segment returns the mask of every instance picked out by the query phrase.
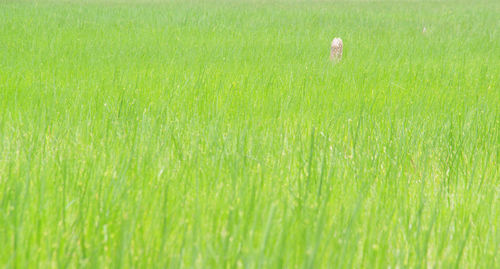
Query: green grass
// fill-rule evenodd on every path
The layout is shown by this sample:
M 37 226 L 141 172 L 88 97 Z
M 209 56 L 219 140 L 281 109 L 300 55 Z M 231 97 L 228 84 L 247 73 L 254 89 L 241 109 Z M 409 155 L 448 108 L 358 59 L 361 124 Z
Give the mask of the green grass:
M 0 268 L 122 268 L 281 268 L 500 268 L 500 3 L 496 1 L 200 1 L 178 2 L 146 1 L 2 1 L 0 5 Z M 335 35 L 344 39 L 344 58 L 337 66 L 328 61 L 329 43 Z

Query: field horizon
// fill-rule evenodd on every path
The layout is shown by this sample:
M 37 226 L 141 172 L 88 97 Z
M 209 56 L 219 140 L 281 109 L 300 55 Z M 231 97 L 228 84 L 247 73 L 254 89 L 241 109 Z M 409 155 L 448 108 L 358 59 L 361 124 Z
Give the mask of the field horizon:
M 496 1 L 200 1 L 98 0 L 82 1 L 0 1 L 0 268 L 442 268 L 500 268 L 500 224 L 500 3 Z M 329 62 L 330 43 L 335 36 L 343 39 L 343 59 L 338 63 Z

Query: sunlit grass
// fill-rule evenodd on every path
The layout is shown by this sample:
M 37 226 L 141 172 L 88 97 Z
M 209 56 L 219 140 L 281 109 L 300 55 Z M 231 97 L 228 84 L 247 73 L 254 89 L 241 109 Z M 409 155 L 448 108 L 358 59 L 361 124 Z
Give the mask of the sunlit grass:
M 434 267 L 491 268 L 499 267 L 500 89 L 500 5 L 495 1 L 391 1 L 287 2 L 245 1 L 175 2 L 131 1 L 78 1 L 0 2 L 0 267 L 15 268 L 57 267 L 120 268 L 190 267 L 377 268 Z M 338 36 L 344 41 L 343 61 L 334 65 L 328 60 L 331 39 Z

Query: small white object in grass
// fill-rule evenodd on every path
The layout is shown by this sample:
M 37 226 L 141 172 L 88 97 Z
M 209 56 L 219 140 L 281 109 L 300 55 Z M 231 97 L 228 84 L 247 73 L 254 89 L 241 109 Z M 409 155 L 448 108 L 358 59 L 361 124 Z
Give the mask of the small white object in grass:
M 425 33 L 427 32 L 426 27 L 424 27 L 422 32 Z
M 332 41 L 331 46 L 330 56 L 330 60 L 338 62 L 339 61 L 342 59 L 343 44 L 342 39 L 338 38 L 334 38 Z

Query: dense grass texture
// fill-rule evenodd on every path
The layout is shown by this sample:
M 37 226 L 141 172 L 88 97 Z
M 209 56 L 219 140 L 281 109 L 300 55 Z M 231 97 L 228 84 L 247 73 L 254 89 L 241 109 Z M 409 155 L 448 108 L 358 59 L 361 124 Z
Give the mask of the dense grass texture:
M 144 0 L 84 1 L 4 1 L 0 1 L 0 268 L 416 268 L 500 268 L 500 1 L 148 1 Z M 330 42 L 336 35 L 344 40 L 344 56 L 338 65 L 328 61 Z

